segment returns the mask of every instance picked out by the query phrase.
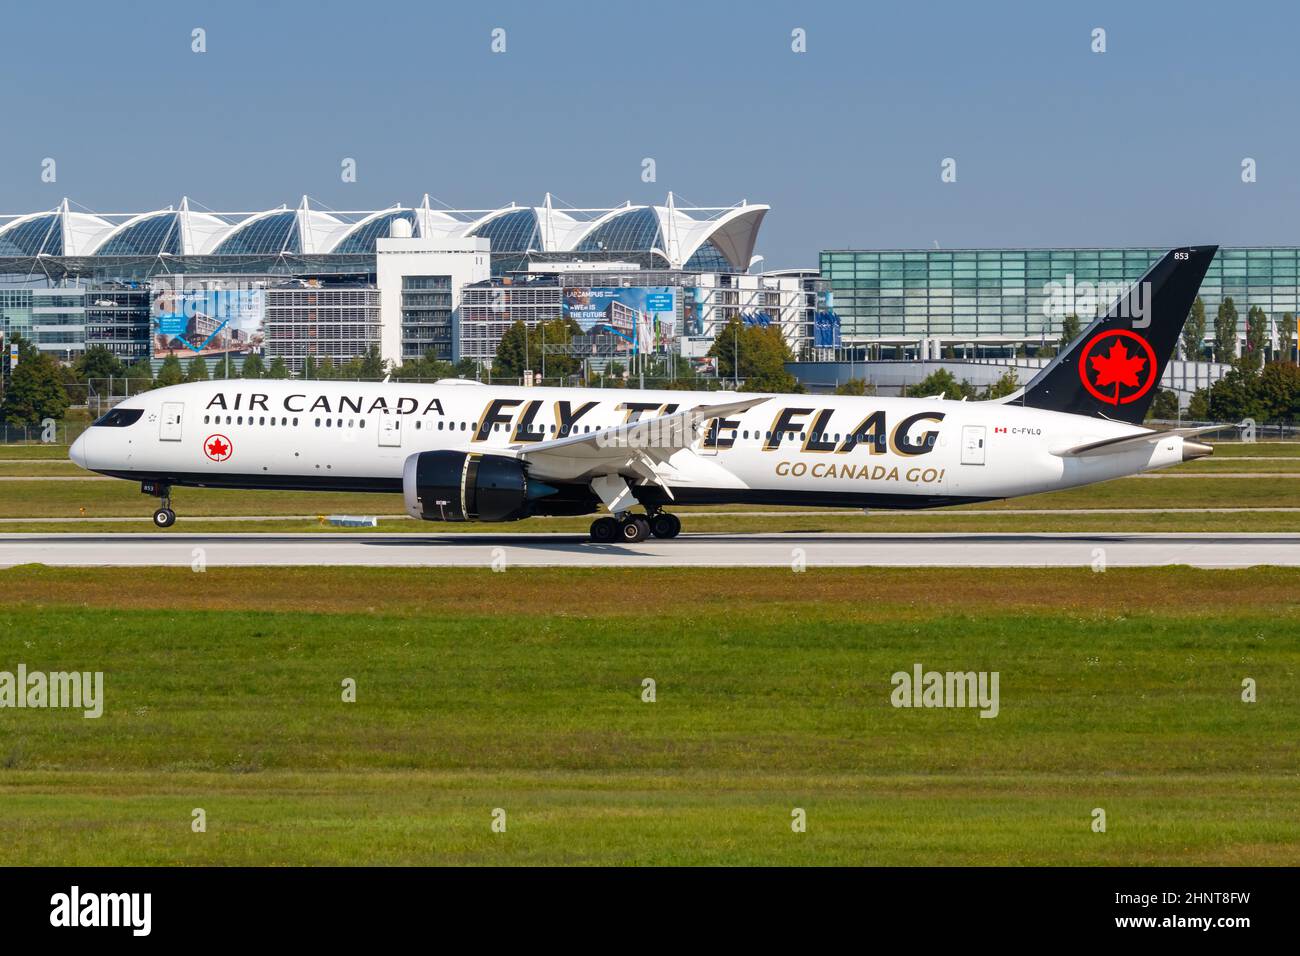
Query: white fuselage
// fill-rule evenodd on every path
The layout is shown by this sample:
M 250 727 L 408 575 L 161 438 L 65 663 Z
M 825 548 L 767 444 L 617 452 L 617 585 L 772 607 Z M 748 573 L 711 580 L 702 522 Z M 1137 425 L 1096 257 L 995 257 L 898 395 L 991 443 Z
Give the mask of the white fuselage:
M 420 451 L 449 450 L 519 457 L 538 444 L 692 407 L 753 396 L 685 391 L 510 387 L 472 383 L 417 384 L 279 380 L 228 380 L 176 385 L 131 398 L 118 407 L 143 411 L 138 420 L 125 427 L 91 427 L 75 445 L 71 457 L 86 469 L 127 478 L 197 486 L 401 491 L 405 459 Z M 658 484 L 679 502 L 751 502 L 912 508 L 1045 492 L 1142 472 L 1182 461 L 1182 438 L 1174 437 L 1101 457 L 1061 457 L 1058 453 L 1077 446 L 1141 432 L 1139 426 L 995 402 L 962 402 L 934 399 L 781 394 L 711 427 L 705 435 L 658 466 Z M 589 484 L 593 475 L 574 468 L 530 466 L 530 476 L 549 483 Z M 635 493 L 653 484 L 628 474 Z

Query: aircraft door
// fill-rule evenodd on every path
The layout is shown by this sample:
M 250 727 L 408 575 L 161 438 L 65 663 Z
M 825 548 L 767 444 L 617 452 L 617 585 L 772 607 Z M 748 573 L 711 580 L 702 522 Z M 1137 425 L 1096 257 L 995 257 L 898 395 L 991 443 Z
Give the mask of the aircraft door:
M 160 417 L 160 441 L 180 441 L 182 437 L 183 403 L 179 402 L 163 402 Z
M 985 465 L 985 440 L 986 430 L 985 426 L 964 426 L 962 430 L 962 440 L 961 463 L 965 465 Z
M 400 447 L 402 443 L 401 424 L 401 417 L 386 411 L 379 415 L 378 444 L 382 447 Z

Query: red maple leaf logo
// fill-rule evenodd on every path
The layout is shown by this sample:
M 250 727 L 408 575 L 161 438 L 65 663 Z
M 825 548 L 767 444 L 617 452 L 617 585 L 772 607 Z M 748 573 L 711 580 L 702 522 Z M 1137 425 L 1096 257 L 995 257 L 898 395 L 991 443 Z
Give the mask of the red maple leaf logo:
M 1136 388 L 1141 384 L 1138 376 L 1147 360 L 1140 356 L 1130 357 L 1125 347 L 1119 339 L 1114 339 L 1107 354 L 1090 356 L 1090 361 L 1097 376 L 1096 385 L 1099 389 L 1109 385 L 1115 385 L 1114 402 L 1119 403 L 1121 385 Z
M 205 443 L 205 452 L 209 458 L 215 461 L 222 461 L 229 457 L 231 453 L 231 447 L 229 441 L 224 439 L 224 436 L 216 435 L 209 438 Z
M 1155 353 L 1148 341 L 1134 332 L 1121 329 L 1110 329 L 1097 334 L 1085 344 L 1078 367 L 1078 372 L 1086 390 L 1099 400 L 1111 404 L 1119 405 L 1135 401 L 1148 392 L 1154 383 L 1158 370 Z M 1131 339 L 1138 349 L 1134 354 L 1130 354 L 1127 339 Z M 1098 347 L 1098 354 L 1092 354 L 1094 345 Z M 1109 349 L 1101 351 L 1109 339 Z M 1103 391 L 1113 386 L 1113 392 Z
M 1137 388 L 1140 384 L 1138 374 L 1147 360 L 1140 356 L 1130 357 L 1124 345 L 1117 338 L 1112 343 L 1107 355 L 1089 357 L 1097 377 L 1096 384 L 1100 387 L 1112 384 L 1120 384 Z

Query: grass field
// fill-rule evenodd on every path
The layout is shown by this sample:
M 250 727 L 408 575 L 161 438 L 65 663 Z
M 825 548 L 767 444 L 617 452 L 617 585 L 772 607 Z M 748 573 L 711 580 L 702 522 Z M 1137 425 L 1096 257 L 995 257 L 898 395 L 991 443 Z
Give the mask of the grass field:
M 0 864 L 401 863 L 1300 864 L 1300 571 L 820 570 L 426 570 L 324 569 L 186 571 L 22 568 L 0 571 L 0 670 L 103 670 L 107 703 L 98 721 L 63 710 L 0 710 Z M 973 710 L 893 709 L 890 676 L 919 662 L 929 669 L 999 671 L 1000 715 L 982 720 Z M 207 811 L 208 833 L 190 832 L 192 808 Z M 792 808 L 807 810 L 808 833 L 790 831 Z M 1258 703 L 1240 701 L 1244 677 L 1258 681 Z M 357 703 L 340 701 L 340 681 L 357 680 Z M 507 833 L 490 831 L 493 808 L 507 811 Z M 1107 833 L 1091 832 L 1095 807 L 1106 809 Z M 657 701 L 642 703 L 642 679 L 656 680 Z

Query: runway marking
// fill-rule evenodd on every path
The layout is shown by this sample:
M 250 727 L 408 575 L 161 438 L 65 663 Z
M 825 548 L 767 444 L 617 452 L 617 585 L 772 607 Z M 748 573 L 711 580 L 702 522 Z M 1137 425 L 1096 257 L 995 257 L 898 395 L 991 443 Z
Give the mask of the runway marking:
M 886 567 L 1098 567 L 1118 568 L 1177 564 L 1204 567 L 1300 566 L 1300 533 L 1190 533 L 1127 534 L 1117 533 L 955 533 L 687 534 L 669 542 L 652 539 L 633 545 L 597 545 L 578 534 L 524 534 L 472 533 L 433 535 L 349 535 L 228 533 L 214 534 L 0 534 L 0 567 L 31 563 L 65 566 L 191 566 L 200 555 L 204 566 L 369 566 L 488 567 L 501 560 L 507 569 L 544 566 L 618 567 L 718 566 L 749 567 Z

